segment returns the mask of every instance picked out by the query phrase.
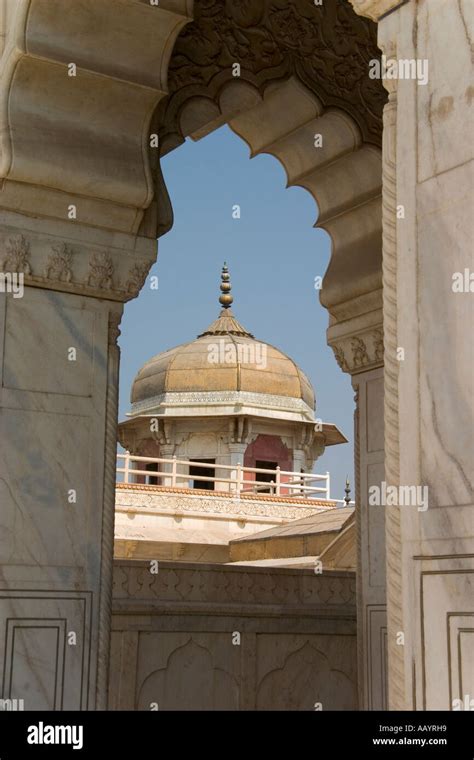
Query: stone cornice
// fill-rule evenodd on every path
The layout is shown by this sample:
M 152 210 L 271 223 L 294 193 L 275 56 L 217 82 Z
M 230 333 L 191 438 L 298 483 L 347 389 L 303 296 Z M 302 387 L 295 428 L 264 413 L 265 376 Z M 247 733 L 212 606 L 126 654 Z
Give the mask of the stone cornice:
M 145 507 L 162 506 L 169 502 L 168 506 L 175 512 L 182 510 L 186 511 L 219 512 L 237 514 L 253 514 L 277 516 L 294 519 L 336 508 L 334 502 L 323 499 L 307 499 L 297 496 L 274 496 L 263 494 L 242 493 L 239 498 L 221 491 L 208 491 L 200 488 L 198 494 L 194 488 L 177 488 L 170 486 L 151 486 L 140 483 L 117 483 L 117 506 L 124 507 L 131 505 Z M 267 504 L 276 507 L 282 507 L 287 510 L 284 514 L 278 515 L 271 511 L 272 507 L 267 511 Z M 258 505 L 263 506 L 264 511 L 258 511 Z M 253 502 L 248 506 L 243 502 Z M 203 505 L 200 509 L 198 505 Z
M 307 615 L 312 606 L 317 607 L 322 615 L 335 616 L 339 609 L 346 614 L 355 607 L 355 576 L 354 572 L 329 571 L 317 576 L 313 570 L 296 570 L 273 568 L 231 567 L 227 565 L 215 565 L 160 562 L 158 574 L 150 573 L 150 562 L 115 560 L 114 565 L 114 611 L 119 613 L 122 604 L 144 606 L 157 612 L 160 604 L 164 602 L 171 608 L 173 603 L 199 607 L 202 602 L 196 601 L 196 590 L 206 588 L 206 603 L 208 607 L 229 605 L 235 609 L 235 603 L 239 603 L 239 611 L 258 605 L 261 615 L 268 605 L 280 616 L 285 599 L 291 600 L 291 607 L 300 614 L 303 606 Z M 245 606 L 241 599 L 245 588 Z
M 236 405 L 240 407 L 239 413 L 254 416 L 263 416 L 276 417 L 294 422 L 314 422 L 314 411 L 301 399 L 262 393 L 255 393 L 244 391 L 194 391 L 192 392 L 169 392 L 132 404 L 131 419 L 138 415 L 161 416 L 225 416 L 235 414 Z

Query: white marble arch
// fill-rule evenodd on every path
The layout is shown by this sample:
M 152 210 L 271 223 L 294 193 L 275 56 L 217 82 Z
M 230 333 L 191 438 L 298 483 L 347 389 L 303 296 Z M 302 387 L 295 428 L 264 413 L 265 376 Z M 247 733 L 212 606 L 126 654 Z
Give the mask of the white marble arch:
M 8 371 L 3 377 L 3 400 L 14 386 L 28 415 L 26 429 L 32 427 L 59 470 L 47 476 L 46 501 L 59 517 L 50 536 L 45 528 L 36 498 L 28 502 L 27 479 L 13 474 L 8 451 L 2 454 L 1 475 L 14 504 L 23 504 L 27 541 L 36 557 L 36 563 L 26 565 L 22 555 L 10 557 L 3 582 L 8 591 L 22 584 L 54 593 L 68 589 L 83 577 L 95 612 L 88 651 L 88 708 L 106 705 L 106 688 L 113 519 L 113 452 L 116 436 L 117 334 L 123 302 L 137 295 L 156 256 L 156 232 L 167 209 L 166 192 L 151 170 L 153 152 L 149 150 L 150 119 L 167 93 L 167 70 L 175 41 L 181 29 L 192 19 L 193 5 L 189 0 L 163 0 L 157 7 L 141 0 L 84 0 L 72 8 L 62 0 L 4 0 L 0 5 L 2 55 L 0 65 L 0 262 L 3 271 L 22 271 L 28 289 L 21 304 L 4 295 L 6 313 L 11 314 L 4 357 Z M 243 103 L 248 108 L 231 125 L 250 142 L 254 109 L 264 108 L 263 118 L 269 123 L 272 108 L 284 113 L 281 96 L 294 103 L 296 122 L 285 127 L 296 136 L 287 143 L 284 133 L 268 134 L 269 143 L 259 148 L 272 150 L 292 172 L 290 179 L 317 193 L 323 220 L 336 242 L 342 261 L 333 260 L 332 269 L 347 269 L 351 246 L 371 262 L 377 250 L 379 264 L 358 279 L 362 286 L 354 293 L 371 325 L 366 350 L 372 363 L 381 363 L 373 318 L 380 327 L 380 152 L 364 145 L 352 121 L 338 112 L 323 112 L 317 100 L 292 80 L 282 87 L 267 91 L 262 104 Z M 43 566 L 49 566 L 61 541 L 61 525 L 73 541 L 75 519 L 87 523 L 93 513 L 97 529 L 71 552 L 71 575 L 60 569 L 45 580 Z M 327 139 L 320 166 L 303 166 L 299 158 L 307 120 L 323 130 Z M 96 454 L 103 467 L 92 480 L 96 491 L 82 494 L 72 512 L 65 497 L 72 488 L 68 464 L 72 465 L 75 483 L 91 482 L 88 459 L 74 456 L 75 446 Z M 32 443 L 22 443 L 23 426 L 10 423 L 10 412 L 1 416 L 12 450 L 34 452 Z M 341 283 L 332 290 L 336 321 L 348 323 L 347 298 Z M 32 349 L 17 358 L 15 335 L 32 330 Z M 64 376 L 61 368 L 70 347 L 79 351 L 80 363 Z M 52 367 L 45 380 L 36 369 L 42 355 Z M 88 314 L 101 306 L 100 328 L 91 327 Z M 74 444 L 76 408 L 84 431 L 78 444 Z M 360 227 L 367 246 L 358 234 L 348 240 L 363 205 Z M 42 530 L 41 551 L 34 549 L 33 524 Z M 232 107 L 233 92 L 227 87 L 222 95 L 222 108 Z M 50 424 L 38 425 L 44 405 L 48 407 Z M 8 569 L 19 559 L 22 570 L 19 577 Z M 56 337 L 53 350 L 39 330 Z M 345 234 L 337 235 L 337 218 L 343 220 Z M 98 419 L 92 440 L 88 419 Z M 80 401 L 81 383 L 90 402 Z M 358 320 L 358 340 L 367 326 Z M 337 340 L 349 340 L 347 330 Z M 354 352 L 346 350 L 346 363 Z M 324 292 L 332 292 L 328 280 Z M 364 165 L 372 170 L 365 176 Z
M 359 557 L 358 576 L 358 626 L 359 704 L 366 709 L 387 709 L 387 667 L 385 547 L 385 519 L 379 509 L 369 508 L 367 496 L 369 487 L 384 481 L 383 378 L 382 252 L 382 155 L 377 146 L 364 143 L 360 129 L 346 112 L 335 108 L 325 109 L 317 97 L 293 76 L 284 82 L 268 86 L 263 96 L 248 82 L 231 81 L 222 88 L 217 104 L 201 97 L 191 97 L 181 110 L 179 123 L 182 135 L 200 139 L 225 122 L 249 145 L 251 158 L 261 153 L 271 154 L 280 161 L 287 175 L 287 186 L 298 185 L 309 191 L 319 207 L 315 225 L 328 231 L 332 244 L 332 257 L 323 282 L 320 299 L 331 315 L 327 337 L 342 371 L 351 372 L 357 405 L 355 430 L 356 442 L 356 489 Z M 314 134 L 322 135 L 322 148 L 314 148 Z
M 12 632 L 3 628 L 9 671 L 2 675 L 3 697 L 37 681 L 50 696 L 63 675 L 52 663 L 71 626 L 78 632 L 89 668 L 80 670 L 73 655 L 61 665 L 80 700 L 68 706 L 98 708 L 106 706 L 111 594 L 118 353 L 116 342 L 123 302 L 137 295 L 156 256 L 156 232 L 169 209 L 165 190 L 151 170 L 149 127 L 152 114 L 166 96 L 168 65 L 177 36 L 194 13 L 191 0 L 161 0 L 158 7 L 141 0 L 83 0 L 72 8 L 68 0 L 1 0 L 0 5 L 0 263 L 2 271 L 23 272 L 27 287 L 23 301 L 1 294 L 4 321 L 1 387 L 1 423 L 0 481 L 8 502 L 7 528 L 16 532 L 16 519 L 29 526 L 2 570 L 2 610 L 21 626 L 25 619 L 45 617 L 37 605 L 38 593 L 51 601 L 47 617 L 67 620 L 67 626 L 42 627 L 40 671 L 31 664 L 31 633 L 21 635 L 19 651 L 11 647 Z M 441 705 L 449 710 L 454 693 L 472 687 L 453 673 L 469 673 L 468 621 L 472 611 L 472 472 L 468 454 L 472 447 L 472 357 L 462 341 L 473 310 L 469 292 L 452 294 L 451 275 L 472 266 L 467 247 L 473 230 L 468 203 L 471 149 L 464 127 L 470 117 L 468 37 L 470 33 L 465 2 L 434 4 L 395 0 L 350 0 L 356 11 L 378 22 L 379 44 L 388 55 L 431 60 L 429 84 L 423 89 L 411 80 L 389 83 L 390 99 L 384 113 L 384 156 L 359 140 L 350 123 L 331 109 L 324 111 L 292 81 L 267 91 L 261 102 L 251 96 L 244 112 L 228 114 L 230 125 L 256 149 L 274 153 L 287 168 L 289 181 L 308 186 L 320 205 L 320 219 L 335 243 L 323 296 L 330 315 L 329 339 L 341 368 L 354 374 L 356 386 L 376 388 L 384 361 L 384 452 L 386 480 L 394 484 L 428 484 L 431 508 L 426 514 L 394 507 L 386 510 L 388 614 L 387 628 L 389 701 L 391 708 L 423 709 Z M 305 123 L 313 120 L 336 136 L 326 144 L 338 160 L 317 166 L 300 151 Z M 264 144 L 258 144 L 253 118 L 271 113 L 285 89 L 294 106 L 284 117 L 300 119 L 286 133 L 271 133 L 278 121 L 269 122 Z M 100 467 L 92 491 L 81 494 L 72 511 L 65 497 L 74 483 L 90 483 L 90 464 L 86 456 L 76 456 L 76 447 L 90 446 Z M 365 554 L 361 531 L 359 601 L 363 601 L 372 552 L 384 552 L 381 532 L 374 525 Z M 74 374 L 64 370 L 65 351 L 73 346 L 81 359 Z M 50 535 L 43 524 L 41 509 L 53 509 L 58 519 Z M 359 615 L 359 663 L 365 664 L 369 655 Z M 380 392 L 373 392 L 367 403 L 368 415 L 380 414 Z M 457 636 L 463 638 L 457 665 L 447 656 Z M 357 464 L 372 465 L 370 436 Z M 447 644 L 439 632 L 426 648 L 426 629 L 450 632 Z M 22 452 L 23 473 L 9 460 L 14 450 Z M 446 61 L 442 51 L 455 40 L 457 55 Z M 383 217 L 383 291 L 380 266 L 381 212 Z M 38 439 L 49 456 L 43 466 L 37 453 Z M 361 489 L 367 470 L 357 489 L 362 513 L 367 496 Z M 371 706 L 364 680 L 360 680 L 363 705 Z M 31 475 L 39 470 L 41 489 L 32 486 Z M 406 360 L 399 362 L 395 351 L 404 347 Z M 39 370 L 45 358 L 56 371 Z M 227 89 L 220 108 L 235 96 Z M 74 531 L 76 520 L 86 526 L 84 533 Z M 62 557 L 70 540 L 69 566 Z M 402 222 L 396 211 L 400 203 L 406 212 Z M 23 353 L 16 336 L 27 336 Z M 30 689 L 33 706 L 38 693 Z
M 292 80 L 267 88 L 263 100 L 248 88 L 240 94 L 247 108 L 239 113 L 239 84 L 224 89 L 219 104 L 220 116 L 249 143 L 252 156 L 263 151 L 275 155 L 286 169 L 289 184 L 299 184 L 311 191 L 319 206 L 318 224 L 329 231 L 333 244 L 331 261 L 323 283 L 322 300 L 330 315 L 328 338 L 342 369 L 351 373 L 356 394 L 356 454 L 359 560 L 358 575 L 359 703 L 370 709 L 451 709 L 473 692 L 474 661 L 472 646 L 474 543 L 473 491 L 474 485 L 474 361 L 466 327 L 473 323 L 472 250 L 474 227 L 468 208 L 473 189 L 472 144 L 463 125 L 472 123 L 472 63 L 469 52 L 473 26 L 467 3 L 432 5 L 392 0 L 361 0 L 353 3 L 356 11 L 377 20 L 379 45 L 387 57 L 427 61 L 430 73 L 426 86 L 411 79 L 384 80 L 389 96 L 384 112 L 383 161 L 375 148 L 362 144 L 353 125 L 334 109 L 324 112 L 317 100 Z M 430 508 L 368 505 L 368 488 L 384 481 L 391 485 L 427 488 Z M 320 165 L 321 153 L 304 150 L 305 138 L 324 129 L 331 122 L 331 138 L 325 142 L 332 158 Z M 440 53 L 453 33 L 460 44 L 454 61 L 446 67 Z M 209 130 L 198 119 L 191 102 L 182 128 L 197 128 L 197 137 Z M 383 220 L 383 265 L 380 273 L 377 252 L 381 208 Z M 464 290 L 454 293 L 453 279 L 463 274 Z M 380 166 L 383 170 L 381 207 L 380 196 Z

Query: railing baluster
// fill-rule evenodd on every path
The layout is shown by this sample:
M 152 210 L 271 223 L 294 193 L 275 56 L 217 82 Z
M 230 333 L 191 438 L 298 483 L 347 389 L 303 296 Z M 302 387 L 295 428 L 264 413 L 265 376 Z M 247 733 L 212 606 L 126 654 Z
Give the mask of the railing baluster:
M 142 468 L 147 463 L 154 463 L 165 467 L 158 467 L 157 472 L 162 473 L 162 486 L 171 483 L 172 487 L 177 487 L 183 479 L 188 479 L 178 472 L 178 466 L 185 465 L 187 469 L 191 464 L 202 468 L 202 475 L 193 476 L 198 481 L 208 480 L 214 482 L 216 490 L 223 487 L 233 493 L 239 498 L 248 491 L 258 494 L 262 490 L 266 489 L 276 496 L 281 496 L 284 488 L 287 496 L 295 499 L 312 497 L 325 499 L 331 502 L 330 491 L 330 474 L 328 470 L 325 475 L 309 473 L 282 471 L 279 465 L 275 470 L 269 470 L 262 468 L 246 467 L 239 463 L 235 465 L 229 465 L 219 464 L 219 469 L 229 474 L 228 478 L 207 475 L 208 464 L 186 460 L 177 459 L 176 455 L 168 459 L 162 458 L 134 456 L 128 451 L 122 454 L 117 454 L 117 477 L 123 474 L 123 484 L 132 484 L 136 476 L 140 475 L 149 476 L 151 471 Z M 275 478 L 268 483 L 259 480 L 260 475 L 271 475 Z M 244 480 L 247 473 L 254 475 L 254 482 Z M 123 460 L 123 467 L 119 466 Z M 283 474 L 287 480 L 282 479 Z
M 237 465 L 236 478 L 237 476 L 237 486 L 236 488 L 237 498 L 241 498 L 240 497 L 242 486 L 242 466 L 239 462 Z

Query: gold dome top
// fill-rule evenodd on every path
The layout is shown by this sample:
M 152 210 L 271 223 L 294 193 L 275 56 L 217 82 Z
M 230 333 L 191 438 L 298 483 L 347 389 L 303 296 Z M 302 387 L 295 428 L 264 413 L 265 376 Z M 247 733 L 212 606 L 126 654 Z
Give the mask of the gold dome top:
M 240 324 L 231 311 L 228 299 L 222 300 L 227 296 L 231 299 L 227 267 L 224 267 L 222 284 L 229 285 L 219 299 L 223 307 L 219 316 L 209 327 L 194 340 L 161 353 L 150 359 L 139 371 L 134 381 L 131 394 L 132 414 L 171 413 L 171 405 L 189 408 L 189 416 L 198 405 L 203 409 L 209 408 L 209 414 L 216 414 L 219 407 L 229 409 L 230 404 L 235 412 L 244 406 L 277 411 L 280 409 L 307 419 L 314 418 L 315 398 L 311 384 L 303 372 L 292 359 L 270 344 L 259 341 Z

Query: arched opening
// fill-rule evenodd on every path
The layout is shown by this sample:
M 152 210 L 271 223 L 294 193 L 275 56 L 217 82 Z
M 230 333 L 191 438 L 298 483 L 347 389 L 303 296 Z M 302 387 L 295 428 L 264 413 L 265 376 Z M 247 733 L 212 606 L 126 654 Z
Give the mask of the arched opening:
M 140 297 L 127 305 L 121 325 L 120 419 L 124 420 L 130 406 L 130 389 L 137 370 L 153 355 L 193 339 L 215 315 L 218 304 L 218 274 L 223 261 L 227 261 L 231 271 L 236 316 L 259 338 L 277 346 L 296 361 L 312 382 L 316 392 L 316 417 L 335 424 L 348 438 L 349 444 L 327 448 L 316 464 L 317 472 L 331 472 L 332 498 L 343 500 L 346 475 L 354 488 L 353 469 L 353 394 L 348 375 L 341 372 L 326 341 L 327 313 L 319 301 L 320 286 L 330 257 L 330 239 L 322 229 L 311 229 L 315 218 L 314 202 L 308 193 L 297 187 L 285 191 L 285 170 L 270 156 L 262 155 L 249 162 L 247 148 L 228 128 L 222 128 L 196 143 L 190 141 L 167 155 L 162 162 L 162 171 L 174 209 L 173 229 L 159 240 L 159 259 L 150 271 Z M 237 202 L 241 207 L 241 219 L 233 218 L 232 209 Z M 283 470 L 293 469 L 286 462 Z M 151 456 L 151 452 L 143 450 L 141 454 Z
M 186 137 L 216 139 L 215 130 L 226 123 L 248 144 L 252 156 L 267 153 L 277 157 L 286 175 L 287 185 L 305 188 L 314 198 L 319 209 L 317 225 L 329 233 L 332 251 L 329 267 L 321 283 L 321 301 L 330 313 L 328 339 L 341 369 L 353 376 L 353 385 L 358 399 L 356 473 L 359 494 L 366 492 L 371 480 L 383 477 L 383 431 L 376 426 L 383 409 L 383 361 L 381 251 L 381 185 L 380 118 L 384 95 L 380 82 L 373 83 L 361 98 L 362 103 L 354 103 L 353 92 L 362 93 L 353 83 L 350 96 L 348 83 L 358 66 L 357 57 L 344 67 L 347 50 L 337 50 L 340 59 L 332 68 L 334 76 L 320 88 L 301 64 L 300 42 L 285 46 L 285 64 L 276 73 L 271 64 L 268 71 L 240 71 L 238 77 L 233 76 L 232 69 L 215 63 L 212 42 L 203 31 L 211 21 L 205 12 L 178 39 L 170 64 L 171 96 L 158 107 L 151 130 L 158 135 L 161 144 L 162 166 L 159 170 L 156 154 L 152 153 L 162 206 L 149 209 L 148 222 L 155 214 L 159 232 L 164 233 L 171 225 L 173 197 L 170 187 L 166 193 L 166 162 L 172 159 L 175 147 Z M 377 581 L 380 590 L 373 594 L 364 570 L 362 574 L 359 615 L 362 677 L 361 704 L 382 708 L 386 706 L 384 686 L 386 655 L 382 636 L 378 656 L 382 669 L 371 682 L 366 668 L 369 657 L 368 644 L 385 627 L 383 582 Z M 362 60 L 374 53 L 374 40 L 369 33 L 357 52 L 364 50 Z M 359 530 L 369 530 L 369 514 L 359 514 Z M 366 610 L 376 605 L 379 615 L 369 618 L 371 629 L 367 631 Z M 383 537 L 383 523 L 379 522 L 370 529 Z M 212 49 L 197 51 L 197 37 Z M 233 19 L 232 37 L 242 21 Z M 166 236 L 161 243 L 161 256 L 166 248 Z M 367 109 L 366 95 L 372 103 L 372 109 Z M 376 572 L 383 576 L 382 563 Z M 180 229 L 176 214 L 175 230 Z
M 251 0 L 160 0 L 157 4 L 144 0 L 0 0 L 0 273 L 7 288 L 21 277 L 22 293 L 0 292 L 0 437 L 0 497 L 5 539 L 0 541 L 2 588 L 0 631 L 5 701 L 20 699 L 19 684 L 30 685 L 27 709 L 103 709 L 107 706 L 111 615 L 142 593 L 144 605 L 164 593 L 185 596 L 204 586 L 221 602 L 256 584 L 268 604 L 281 604 L 281 596 L 256 572 L 222 571 L 213 585 L 191 570 L 177 584 L 173 569 L 152 579 L 140 568 L 113 564 L 119 350 L 117 346 L 123 303 L 137 297 L 156 258 L 156 239 L 171 228 L 173 214 L 159 162 L 188 136 L 202 136 L 227 123 L 246 140 L 254 154 L 267 151 L 281 159 L 290 183 L 306 186 L 318 201 L 320 222 L 332 239 L 332 254 L 321 292 L 329 316 L 328 341 L 342 370 L 351 375 L 356 398 L 354 468 L 357 503 L 359 704 L 367 709 L 387 707 L 384 684 L 389 683 L 392 709 L 459 709 L 473 671 L 465 643 L 472 616 L 472 428 L 467 390 L 472 384 L 472 365 L 465 333 L 472 316 L 470 178 L 471 142 L 468 129 L 472 90 L 466 2 L 423 3 L 412 0 Z M 431 510 L 401 509 L 400 503 L 368 510 L 368 488 L 386 480 L 395 489 L 429 487 Z M 379 55 L 376 34 L 385 55 L 417 72 L 417 62 L 429 63 L 429 77 L 369 77 L 368 67 Z M 208 669 L 206 635 L 193 644 L 185 635 L 179 647 L 184 663 L 197 654 Z M 292 664 L 333 671 L 314 649 L 302 645 Z M 113 660 L 133 651 L 136 632 L 122 631 L 112 644 Z M 324 576 L 314 586 L 325 600 L 343 597 Z M 386 88 L 390 96 L 384 109 L 383 205 L 380 201 L 382 114 Z M 72 654 L 66 635 L 72 629 L 85 632 Z M 28 633 L 16 636 L 17 620 L 35 621 Z M 231 430 L 235 457 L 240 454 L 242 430 Z M 161 451 L 166 453 L 168 430 L 157 430 Z M 154 683 L 162 682 L 164 660 L 156 663 Z M 447 63 L 439 58 L 447 48 L 455 50 Z M 282 683 L 269 669 L 266 684 Z M 168 647 L 164 659 L 177 663 Z M 252 707 L 245 696 L 239 708 Z M 172 470 L 158 477 L 173 480 Z M 343 529 L 349 541 L 353 525 Z M 346 600 L 355 597 L 349 583 Z M 383 277 L 381 226 L 383 213 Z
M 164 0 L 155 8 L 144 2 L 124 3 L 119 15 L 112 0 L 98 4 L 85 0 L 64 20 L 57 0 L 21 4 L 11 18 L 2 61 L 9 108 L 2 111 L 2 181 L 0 201 L 7 213 L 2 243 L 6 251 L 4 267 L 16 262 L 25 275 L 32 304 L 16 306 L 17 318 L 5 315 L 9 368 L 12 335 L 15 342 L 15 324 L 30 324 L 38 312 L 56 325 L 54 346 L 47 342 L 46 365 L 56 368 L 58 347 L 76 340 L 85 348 L 83 373 L 49 372 L 36 387 L 29 371 L 18 382 L 12 370 L 8 376 L 15 391 L 31 393 L 36 409 L 47 408 L 42 418 L 28 407 L 19 441 L 48 440 L 46 455 L 33 443 L 32 461 L 44 462 L 45 481 L 56 484 L 45 501 L 59 508 L 50 540 L 41 521 L 36 521 L 30 549 L 40 567 L 57 554 L 75 557 L 67 576 L 71 587 L 89 589 L 83 602 L 91 624 L 88 643 L 96 667 L 80 696 L 80 706 L 105 702 L 110 623 L 115 475 L 116 401 L 118 362 L 116 343 L 122 303 L 139 294 L 155 256 L 155 240 L 171 227 L 172 211 L 159 164 L 185 137 L 205 135 L 226 122 L 247 142 L 252 152 L 276 155 L 286 171 L 288 184 L 307 188 L 319 204 L 319 221 L 332 239 L 332 258 L 322 286 L 322 300 L 330 315 L 328 338 L 341 368 L 364 385 L 364 405 L 380 404 L 382 351 L 381 324 L 381 115 L 384 93 L 381 82 L 368 79 L 367 62 L 377 53 L 374 24 L 356 16 L 344 0 L 318 6 L 305 3 L 196 3 L 194 8 L 185 0 Z M 35 514 L 29 491 L 16 476 L 8 509 L 26 519 Z M 70 527 L 60 497 L 70 481 L 87 483 Z M 48 569 L 51 589 L 63 589 L 64 573 Z M 32 365 L 39 364 L 40 341 L 31 344 Z M 366 451 L 359 451 L 358 470 L 367 472 Z M 54 435 L 48 435 L 51 416 L 55 416 Z M 378 430 L 376 454 L 383 457 Z M 59 553 L 61 530 L 65 537 L 63 553 Z M 46 88 L 49 94 L 45 109 L 41 101 Z M 73 694 L 67 704 L 78 707 Z M 73 678 L 83 677 L 79 667 Z

